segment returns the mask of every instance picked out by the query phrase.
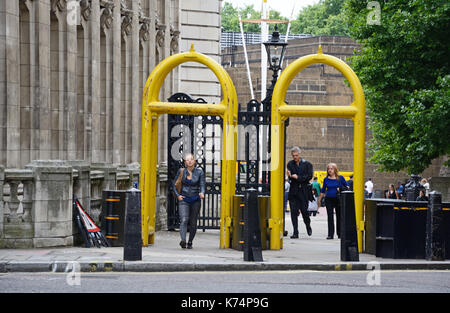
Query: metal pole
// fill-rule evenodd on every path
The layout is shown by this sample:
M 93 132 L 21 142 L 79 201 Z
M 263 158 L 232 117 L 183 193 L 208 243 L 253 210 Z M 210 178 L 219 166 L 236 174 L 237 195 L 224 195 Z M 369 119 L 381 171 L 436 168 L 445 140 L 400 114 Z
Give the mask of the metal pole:
M 242 40 L 243 48 L 244 52 L 248 78 L 250 91 L 251 95 L 251 99 L 255 99 L 253 89 L 250 70 L 249 65 L 247 52 L 245 39 L 244 36 L 243 26 L 241 18 L 240 13 L 238 13 L 240 28 Z
M 263 43 L 267 41 L 268 41 L 268 24 L 264 21 L 262 21 L 261 24 L 261 103 L 266 97 L 266 92 L 267 70 L 267 53 L 265 47 Z M 267 0 L 263 0 L 262 7 L 262 18 L 263 20 L 267 19 Z

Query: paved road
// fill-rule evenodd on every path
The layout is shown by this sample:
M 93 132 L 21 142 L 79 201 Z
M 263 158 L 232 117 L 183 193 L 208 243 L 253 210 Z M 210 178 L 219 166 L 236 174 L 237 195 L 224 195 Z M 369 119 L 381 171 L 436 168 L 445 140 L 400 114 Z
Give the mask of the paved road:
M 318 293 L 350 292 L 363 293 L 367 292 L 402 293 L 413 293 L 417 292 L 430 293 L 450 293 L 450 271 L 383 271 L 379 272 L 365 271 L 344 271 L 340 272 L 310 271 L 262 271 L 260 272 L 170 272 L 148 273 L 121 273 L 117 272 L 95 273 L 81 273 L 80 276 L 61 273 L 8 273 L 0 274 L 0 292 L 44 292 L 48 293 L 59 292 L 100 292 L 113 293 L 117 292 L 180 293 Z

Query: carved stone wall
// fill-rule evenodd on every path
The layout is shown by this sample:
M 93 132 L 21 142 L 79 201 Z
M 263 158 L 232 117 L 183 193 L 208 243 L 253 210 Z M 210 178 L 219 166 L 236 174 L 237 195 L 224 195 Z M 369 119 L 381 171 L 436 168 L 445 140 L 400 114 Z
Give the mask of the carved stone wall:
M 143 87 L 148 76 L 157 63 L 177 50 L 179 38 L 179 0 L 142 0 L 136 1 L 114 0 L 21 0 L 17 1 L 1 1 L 0 6 L 0 100 L 0 163 L 7 168 L 22 168 L 32 160 L 43 159 L 82 160 L 86 161 L 124 164 L 140 162 L 140 121 Z M 162 98 L 166 98 L 173 93 L 177 76 L 168 78 L 164 87 Z
M 130 188 L 133 181 L 139 181 L 141 110 L 143 89 L 150 72 L 162 60 L 180 49 L 180 0 L 9 0 L 0 2 L 0 247 L 71 245 L 73 231 L 71 197 L 75 193 L 96 219 L 101 211 L 101 190 L 111 188 Z M 46 186 L 35 174 L 43 168 L 54 167 L 61 161 L 68 173 L 51 174 Z M 178 74 L 166 78 L 160 97 L 165 100 L 178 89 Z M 160 117 L 160 146 L 165 147 L 166 118 Z M 166 158 L 165 148 L 159 149 L 159 159 L 163 172 Z M 158 194 L 158 200 L 164 210 L 165 188 L 159 188 L 163 194 Z M 134 176 L 127 176 L 128 171 L 117 171 L 118 168 L 133 168 Z M 41 201 L 51 201 L 47 212 Z M 56 191 L 44 195 L 47 187 Z M 164 174 L 158 183 L 165 184 Z M 43 195 L 39 200 L 33 195 Z

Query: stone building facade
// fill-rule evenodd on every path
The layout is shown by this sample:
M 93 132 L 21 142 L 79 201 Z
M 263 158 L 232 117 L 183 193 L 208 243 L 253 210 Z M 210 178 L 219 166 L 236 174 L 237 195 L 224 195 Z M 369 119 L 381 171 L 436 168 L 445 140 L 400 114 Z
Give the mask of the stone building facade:
M 161 60 L 188 47 L 191 41 L 197 41 L 196 51 L 213 55 L 218 61 L 220 50 L 220 0 L 208 1 L 206 6 L 199 0 L 0 0 L 0 247 L 41 247 L 73 244 L 73 234 L 78 232 L 72 222 L 72 196 L 76 195 L 95 219 L 100 213 L 102 189 L 128 189 L 134 181 L 139 181 L 141 111 L 143 88 L 150 72 Z M 188 67 L 174 69 L 167 78 L 159 97 L 164 100 L 174 93 L 184 88 L 191 89 L 207 78 Z M 166 119 L 163 115 L 160 119 L 160 132 L 158 198 L 160 211 L 160 227 L 164 226 L 166 170 Z M 194 93 L 220 99 L 220 90 L 206 86 L 202 89 L 197 88 Z M 203 34 L 193 32 L 194 27 L 205 30 Z
M 353 122 L 349 119 L 327 118 L 290 118 L 286 136 L 286 158 L 290 160 L 290 149 L 294 146 L 300 146 L 302 150 L 302 156 L 313 163 L 314 170 L 325 171 L 327 163 L 332 162 L 337 164 L 340 171 L 353 171 Z M 346 83 L 343 75 L 333 68 L 327 65 L 317 64 L 306 68 L 295 77 L 288 89 L 286 97 L 286 103 L 296 105 L 350 105 L 353 101 L 353 94 L 351 89 Z M 320 44 L 324 53 L 329 54 L 344 60 L 353 55 L 354 51 L 358 49 L 358 44 L 348 37 L 332 36 L 320 36 L 295 39 L 289 40 L 283 68 L 287 67 L 289 63 L 305 55 L 317 53 Z M 244 106 L 249 101 L 251 96 L 245 62 L 243 47 L 231 47 L 222 50 L 222 64 L 229 73 L 236 87 L 239 103 Z M 370 176 L 374 183 L 375 189 L 382 191 L 388 188 L 388 184 L 400 181 L 404 182 L 408 177 L 405 173 L 382 173 L 376 171 L 376 165 L 366 162 L 365 173 L 366 181 Z M 247 50 L 254 94 L 260 102 L 261 95 L 260 45 L 249 45 Z M 438 159 L 421 175 L 425 177 L 438 177 L 442 164 L 442 159 Z M 370 138 L 370 129 L 366 129 L 366 143 Z M 267 87 L 270 86 L 271 71 L 268 75 Z

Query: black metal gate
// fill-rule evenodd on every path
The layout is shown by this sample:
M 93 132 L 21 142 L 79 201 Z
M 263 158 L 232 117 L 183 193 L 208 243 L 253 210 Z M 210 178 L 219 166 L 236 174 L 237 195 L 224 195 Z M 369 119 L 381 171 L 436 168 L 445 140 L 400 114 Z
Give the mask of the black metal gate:
M 205 198 L 202 202 L 202 208 L 200 212 L 198 228 L 203 229 L 220 229 L 220 184 L 221 164 L 220 160 L 221 156 L 221 132 L 222 118 L 215 116 L 175 115 L 168 115 L 168 180 L 173 181 L 179 168 L 184 166 L 182 159 L 185 153 L 193 153 L 197 161 L 197 165 L 204 171 L 206 179 L 205 188 Z M 168 229 L 173 230 L 179 228 L 178 201 L 173 195 L 171 184 L 168 184 L 168 194 L 170 194 L 168 204 Z M 199 103 L 199 105 L 206 103 L 203 98 L 193 99 L 190 95 L 183 93 L 176 93 L 168 99 L 171 102 Z
M 206 180 L 206 192 L 199 218 L 198 227 L 204 231 L 208 229 L 220 229 L 221 160 L 222 134 L 222 118 L 214 116 L 168 115 L 168 180 L 173 181 L 179 168 L 183 165 L 182 156 L 189 152 L 194 154 L 198 165 L 205 172 Z M 270 118 L 270 106 L 264 104 L 264 108 L 257 100 L 251 100 L 244 110 L 239 109 L 238 117 L 237 172 L 236 194 L 243 194 L 246 189 L 255 188 L 263 195 L 269 195 Z M 168 204 L 168 230 L 174 230 L 179 227 L 179 222 L 177 200 L 173 195 L 171 184 L 168 184 L 169 199 Z M 169 102 L 206 103 L 202 98 L 194 99 L 186 93 L 176 93 L 169 98 Z

